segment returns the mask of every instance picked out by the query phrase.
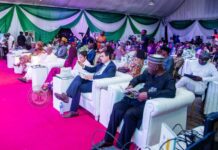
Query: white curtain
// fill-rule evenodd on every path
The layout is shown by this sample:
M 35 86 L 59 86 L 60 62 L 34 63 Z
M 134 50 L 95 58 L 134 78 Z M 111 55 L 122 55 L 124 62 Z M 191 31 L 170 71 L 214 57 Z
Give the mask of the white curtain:
M 181 30 L 175 29 L 169 24 L 168 25 L 168 38 L 172 37 L 174 33 L 174 35 L 179 35 L 182 42 L 186 41 L 190 41 L 192 39 L 196 39 L 196 36 L 200 36 L 203 40 L 205 42 L 212 42 L 211 36 L 213 35 L 213 30 L 209 30 L 202 27 L 198 21 L 195 21 L 192 25 L 185 29 Z
M 71 29 L 75 36 L 81 40 L 82 38 L 80 34 L 79 33 L 79 32 L 86 33 L 87 29 L 88 29 L 88 25 L 85 18 L 84 14 L 83 14 L 80 20 L 77 25 L 72 28 Z
M 156 34 L 155 37 L 154 37 L 156 42 L 161 40 L 162 37 L 165 37 L 165 28 L 163 24 L 161 22 L 160 25 Z
M 213 30 L 209 30 L 202 27 L 198 21 L 197 23 L 197 27 L 196 31 L 202 38 L 204 42 L 212 42 L 211 36 L 215 33 L 214 32 Z
M 20 31 L 24 31 L 23 30 L 21 26 L 20 21 L 19 21 L 16 9 L 16 7 L 15 7 L 13 16 L 10 28 L 9 27 L 8 33 L 10 33 L 14 36 L 15 40 L 19 34 Z
M 154 32 L 157 27 L 159 23 L 159 20 L 157 23 L 149 25 L 144 25 L 137 22 L 133 19 L 130 17 L 130 18 L 132 22 L 139 31 L 144 30 L 142 29 L 146 29 L 147 30 L 147 34 L 150 34 Z
M 91 15 L 87 12 L 85 12 L 87 16 L 93 24 L 95 26 L 101 30 L 107 32 L 113 32 L 119 29 L 124 23 L 126 19 L 126 17 L 125 17 L 119 21 L 114 23 L 105 23 L 98 20 Z
M 171 36 L 172 37 L 174 35 L 179 35 L 180 37 L 180 41 L 184 42 L 185 41 L 189 41 L 194 37 L 196 36 L 196 32 L 195 32 L 197 24 L 196 20 L 194 23 L 187 28 L 182 30 L 180 30 L 173 28 L 169 23 L 168 26 L 168 36 L 169 40 Z
M 130 35 L 134 35 L 134 34 L 130 25 L 129 20 L 127 20 L 127 22 L 125 30 L 120 40 L 123 41 L 127 41 L 129 36 Z

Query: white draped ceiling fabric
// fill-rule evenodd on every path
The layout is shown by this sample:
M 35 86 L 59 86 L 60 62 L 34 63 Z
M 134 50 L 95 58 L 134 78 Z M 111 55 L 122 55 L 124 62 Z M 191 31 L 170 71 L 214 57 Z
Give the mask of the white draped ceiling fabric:
M 164 37 L 164 26 L 161 22 L 162 19 L 166 20 L 166 24 L 168 27 L 168 33 L 170 38 L 173 34 L 180 35 L 182 41 L 190 40 L 196 36 L 201 36 L 204 41 L 208 41 L 207 37 L 212 35 L 213 31 L 218 25 L 216 21 L 218 18 L 218 0 L 159 0 L 152 0 L 156 3 L 153 7 L 148 5 L 149 0 L 127 0 L 123 1 L 113 0 L 109 0 L 105 1 L 101 0 L 93 0 L 89 1 L 85 0 L 45 0 L 41 1 L 37 0 L 12 0 L 8 1 L 4 1 L 12 4 L 0 3 L 0 30 L 3 32 L 9 32 L 16 36 L 18 35 L 19 31 L 25 31 L 30 30 L 35 32 L 36 40 L 41 40 L 48 43 L 58 32 L 62 28 L 70 28 L 78 38 L 81 38 L 79 32 L 85 33 L 89 27 L 92 33 L 96 32 L 105 31 L 109 40 L 126 40 L 130 34 L 139 34 L 142 29 L 146 29 L 149 35 L 155 37 L 156 40 L 160 40 L 161 37 Z M 205 20 L 212 20 L 212 26 L 210 22 L 205 22 Z M 145 16 L 152 16 L 150 17 L 143 17 Z
M 171 14 L 168 18 L 168 20 L 174 21 L 177 20 L 197 20 L 206 19 L 204 20 L 213 19 L 218 19 L 218 0 L 185 0 L 184 2 L 178 10 Z
M 99 10 L 105 12 L 115 12 L 125 14 L 141 15 L 146 16 L 156 16 L 160 17 L 167 16 L 173 12 L 185 1 L 183 0 L 154 0 L 155 2 L 155 6 L 149 6 L 148 3 L 151 0 L 41 0 L 43 1 L 37 0 L 2 0 L 9 3 L 29 4 L 34 5 L 51 6 L 67 8 L 74 8 L 92 10 Z

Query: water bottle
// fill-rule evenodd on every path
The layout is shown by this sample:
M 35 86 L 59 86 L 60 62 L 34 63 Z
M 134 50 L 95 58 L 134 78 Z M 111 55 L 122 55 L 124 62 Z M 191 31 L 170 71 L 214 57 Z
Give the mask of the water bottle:
M 60 102 L 59 109 L 60 107 L 59 112 L 60 110 L 60 115 L 63 115 L 64 113 L 63 109 L 64 107 L 63 102 Z

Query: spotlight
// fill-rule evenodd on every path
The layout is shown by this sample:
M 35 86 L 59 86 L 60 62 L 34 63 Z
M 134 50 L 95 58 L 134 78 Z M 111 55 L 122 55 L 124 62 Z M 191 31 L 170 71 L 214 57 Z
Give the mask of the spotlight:
M 154 6 L 155 4 L 154 0 L 149 0 L 148 5 L 150 6 Z

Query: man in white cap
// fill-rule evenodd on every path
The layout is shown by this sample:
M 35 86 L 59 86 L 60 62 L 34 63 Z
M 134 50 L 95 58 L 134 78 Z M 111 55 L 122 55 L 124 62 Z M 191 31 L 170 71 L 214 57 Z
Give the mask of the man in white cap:
M 162 64 L 164 60 L 163 56 L 155 54 L 148 57 L 148 70 L 146 70 L 140 75 L 136 77 L 131 80 L 127 89 L 128 90 L 136 86 L 137 84 L 144 83 L 144 87 L 140 89 L 138 94 L 137 94 L 132 97 L 126 96 L 120 101 L 114 104 L 112 114 L 111 113 L 109 124 L 107 129 L 107 133 L 111 133 L 105 135 L 104 140 L 103 140 L 92 147 L 92 150 L 95 150 L 103 148 L 112 146 L 114 140 L 111 135 L 115 136 L 118 127 L 124 118 L 124 124 L 120 133 L 117 143 L 117 147 L 121 149 L 128 149 L 129 147 L 128 143 L 129 143 L 134 132 L 137 127 L 138 129 L 141 125 L 143 114 L 144 107 L 147 100 L 160 97 L 171 98 L 175 97 L 176 88 L 175 87 L 175 81 L 172 76 L 172 75 L 165 71 Z M 127 144 L 125 148 L 124 147 L 125 144 Z

